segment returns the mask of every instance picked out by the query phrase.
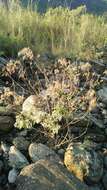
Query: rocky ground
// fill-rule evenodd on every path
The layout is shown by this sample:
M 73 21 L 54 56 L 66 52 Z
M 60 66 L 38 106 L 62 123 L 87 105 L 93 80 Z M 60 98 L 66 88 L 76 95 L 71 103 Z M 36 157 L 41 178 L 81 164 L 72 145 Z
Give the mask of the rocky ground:
M 10 107 L 5 105 L 1 97 L 0 108 L 0 190 L 7 190 L 11 189 L 22 190 L 51 190 L 106 190 L 107 188 L 107 67 L 105 62 L 98 61 L 91 61 L 88 65 L 90 64 L 92 68 L 91 72 L 95 72 L 97 77 L 101 81 L 100 88 L 96 89 L 97 99 L 97 106 L 88 116 L 87 114 L 88 119 L 87 120 L 83 118 L 77 123 L 71 127 L 69 131 L 69 135 L 74 140 L 65 142 L 67 143 L 58 144 L 58 135 L 53 137 L 41 132 L 42 131 L 42 127 L 40 118 L 41 112 L 35 112 L 34 108 L 35 104 L 31 103 L 36 100 L 35 99 L 33 94 L 29 97 L 25 99 L 20 109 L 24 112 L 28 110 L 32 109 L 38 118 L 36 116 L 36 127 L 28 129 L 18 129 L 14 127 L 15 122 L 16 118 L 16 110 L 14 106 Z M 1 77 L 0 81 L 1 96 L 3 92 L 4 85 L 8 85 L 6 84 L 5 77 Z M 78 64 L 82 65 L 82 69 L 86 72 L 87 67 L 85 67 L 88 63 L 83 62 Z M 3 70 L 3 68 L 6 63 L 5 60 L 0 60 L 4 64 L 1 66 Z M 46 56 L 42 58 L 46 60 L 48 59 Z

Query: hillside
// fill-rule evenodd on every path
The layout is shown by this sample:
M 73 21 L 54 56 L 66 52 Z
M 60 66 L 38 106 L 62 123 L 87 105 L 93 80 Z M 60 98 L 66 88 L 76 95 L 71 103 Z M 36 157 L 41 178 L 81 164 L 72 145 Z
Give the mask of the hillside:
M 66 7 L 75 8 L 81 5 L 86 5 L 88 11 L 91 12 L 100 14 L 101 13 L 105 13 L 103 12 L 107 11 L 107 0 L 58 0 L 60 1 L 54 0 L 33 0 L 33 3 L 37 5 L 38 9 L 41 12 L 43 12 L 47 9 L 45 8 L 52 7 L 62 6 Z M 22 0 L 22 3 L 25 5 L 27 5 L 28 1 L 27 3 L 28 0 Z
M 39 0 L 0 0 L 0 190 L 107 190 L 107 0 Z

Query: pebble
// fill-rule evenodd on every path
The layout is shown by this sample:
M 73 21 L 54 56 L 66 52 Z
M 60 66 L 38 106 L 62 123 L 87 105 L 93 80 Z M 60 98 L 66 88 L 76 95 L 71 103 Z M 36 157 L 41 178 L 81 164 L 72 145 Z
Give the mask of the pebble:
M 18 173 L 18 172 L 14 167 L 13 169 L 9 171 L 8 178 L 8 182 L 12 184 L 13 183 L 15 183 Z

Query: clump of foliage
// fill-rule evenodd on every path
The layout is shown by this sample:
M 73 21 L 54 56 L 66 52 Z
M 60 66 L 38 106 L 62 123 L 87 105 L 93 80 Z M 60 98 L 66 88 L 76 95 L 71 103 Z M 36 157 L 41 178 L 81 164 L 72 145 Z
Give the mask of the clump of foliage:
M 78 8 L 73 10 L 69 10 L 68 8 L 63 8 L 59 7 L 55 9 L 49 9 L 45 14 L 41 15 L 37 12 L 32 10 L 31 8 L 25 9 L 20 6 L 20 4 L 12 3 L 8 10 L 4 7 L 0 7 L 0 52 L 6 56 L 12 56 L 12 57 L 16 56 L 18 50 L 24 47 L 30 46 L 36 54 L 39 53 L 50 52 L 56 55 L 64 55 L 72 57 L 79 57 L 87 59 L 95 58 L 96 50 L 104 46 L 107 42 L 107 25 L 106 16 L 97 16 L 90 14 L 86 13 L 86 7 L 84 6 Z
M 20 64 L 19 63 L 20 73 L 18 82 L 21 87 L 22 81 L 20 82 L 20 76 L 23 76 L 23 87 L 27 91 L 29 86 L 29 91 L 28 95 L 35 94 L 34 103 L 30 103 L 16 118 L 16 122 L 15 126 L 19 128 L 29 128 L 33 126 L 37 123 L 41 124 L 49 133 L 53 136 L 58 133 L 59 130 L 66 128 L 68 128 L 81 120 L 86 119 L 87 121 L 87 117 L 91 111 L 95 109 L 97 105 L 96 95 L 95 90 L 99 82 L 98 76 L 92 71 L 92 66 L 88 63 L 81 63 L 77 65 L 76 63 L 71 63 L 71 61 L 63 58 L 59 59 L 55 64 L 48 68 L 48 67 L 43 69 L 38 63 L 31 59 L 30 60 L 28 55 L 32 55 L 30 48 L 26 48 L 20 52 L 21 55 Z M 14 63 L 12 69 L 12 65 L 10 62 L 10 68 L 8 64 L 4 71 L 8 71 L 8 75 L 12 78 L 11 71 L 14 72 Z M 35 77 L 34 81 L 32 77 L 30 77 L 33 71 L 33 77 Z M 13 89 L 15 89 L 14 84 L 13 82 Z M 25 52 L 22 56 L 21 52 Z M 27 54 L 28 51 L 31 54 Z M 42 73 L 42 79 L 40 77 Z M 29 57 L 31 58 L 34 56 Z M 26 49 L 26 54 L 25 51 Z
M 17 108 L 21 106 L 19 105 L 22 105 L 24 98 L 23 96 L 18 94 L 13 90 L 11 90 L 11 89 L 7 87 L 8 88 L 4 88 L 4 90 L 0 97 L 0 101 L 1 100 L 3 104 L 7 106 L 7 105 L 10 106 L 17 107 Z
M 32 127 L 33 127 L 33 123 L 31 119 L 32 118 L 29 118 L 23 115 L 24 114 L 20 114 L 16 116 L 16 120 L 15 127 L 21 129 L 23 128 L 28 129 Z

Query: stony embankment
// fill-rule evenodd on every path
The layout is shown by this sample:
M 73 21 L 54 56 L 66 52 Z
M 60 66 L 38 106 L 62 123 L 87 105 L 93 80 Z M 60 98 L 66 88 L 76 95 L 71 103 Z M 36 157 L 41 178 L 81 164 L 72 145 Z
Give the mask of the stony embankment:
M 0 190 L 7 190 L 11 189 L 22 190 L 20 189 L 27 190 L 70 190 L 107 190 L 107 68 L 105 63 L 102 63 L 93 61 L 89 63 L 79 63 L 82 72 L 89 74 L 87 70 L 91 67 L 91 72 L 95 73 L 98 79 L 101 82 L 99 88 L 96 89 L 97 106 L 94 106 L 94 109 L 88 114 L 71 127 L 68 132 L 71 139 L 67 139 L 67 141 L 64 145 L 63 143 L 58 146 L 57 142 L 58 134 L 57 137 L 51 137 L 41 133 L 41 129 L 43 122 L 40 117 L 44 118 L 44 112 L 36 109 L 37 103 L 37 96 L 32 94 L 32 95 L 25 99 L 21 108 L 21 113 L 26 114 L 23 116 L 27 116 L 27 122 L 31 123 L 33 117 L 36 122 L 36 127 L 28 129 L 23 129 L 22 125 L 24 125 L 21 119 L 17 126 L 21 125 L 21 130 L 15 128 L 16 110 L 14 106 L 10 108 L 9 106 L 5 107 L 1 99 L 0 106 Z M 33 110 L 32 118 L 30 117 L 28 122 L 28 112 Z M 91 109 L 93 106 L 93 101 L 91 101 Z M 88 96 L 94 95 L 94 91 L 91 91 L 92 94 Z M 4 88 L 1 84 L 2 90 Z M 94 98 L 94 104 L 96 99 Z M 43 103 L 41 100 L 41 106 Z

